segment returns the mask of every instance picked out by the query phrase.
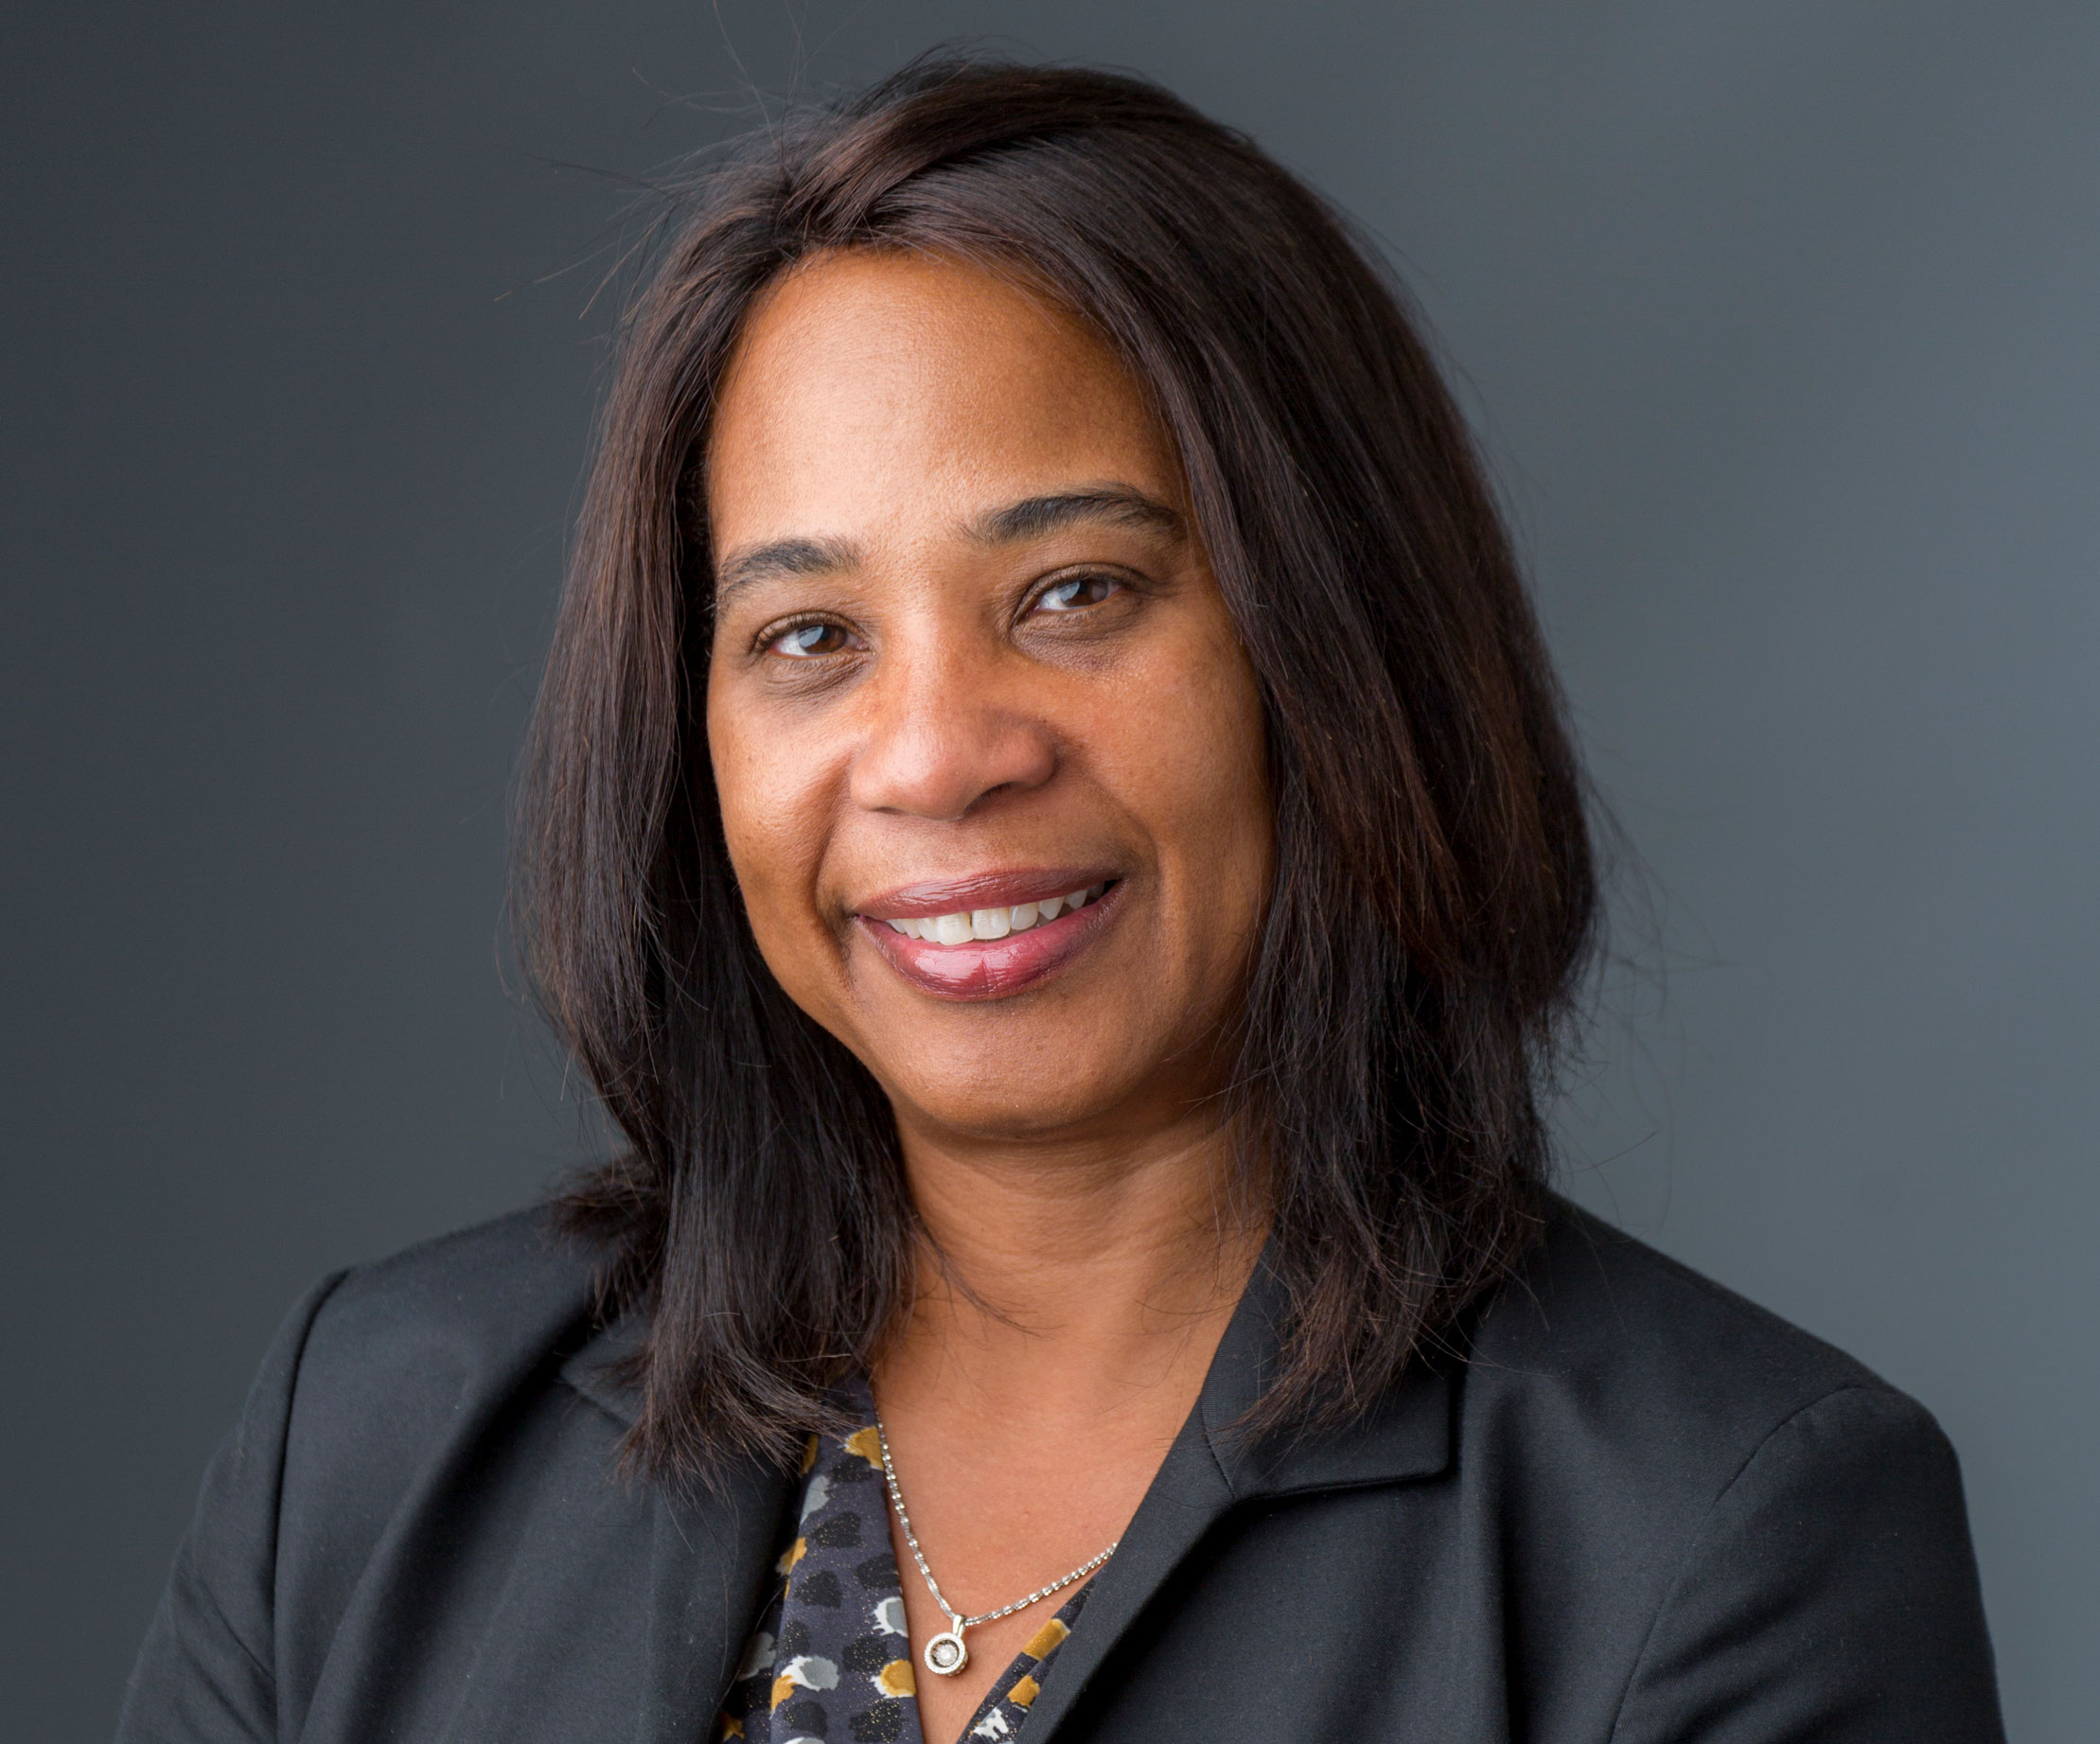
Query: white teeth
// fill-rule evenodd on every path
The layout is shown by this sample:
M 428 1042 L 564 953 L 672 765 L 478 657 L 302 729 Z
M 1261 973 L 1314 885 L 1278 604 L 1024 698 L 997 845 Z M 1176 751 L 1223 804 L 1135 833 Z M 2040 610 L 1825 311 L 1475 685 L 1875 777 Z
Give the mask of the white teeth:
M 1104 882 L 1077 891 L 1012 907 L 959 912 L 936 917 L 888 920 L 886 924 L 900 934 L 945 945 L 995 941 L 1057 918 L 1060 913 L 1075 910 L 1101 897 L 1106 887 Z

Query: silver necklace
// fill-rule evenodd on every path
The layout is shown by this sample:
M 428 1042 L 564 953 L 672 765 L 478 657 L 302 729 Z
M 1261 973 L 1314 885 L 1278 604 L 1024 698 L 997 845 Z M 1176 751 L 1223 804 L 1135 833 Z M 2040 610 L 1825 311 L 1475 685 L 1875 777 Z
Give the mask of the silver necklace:
M 909 1520 L 892 1463 L 885 1431 L 877 1414 L 875 1426 L 890 1499 L 917 1568 L 937 1605 L 951 1626 L 927 1643 L 922 1658 L 928 1670 L 942 1677 L 954 1677 L 967 1665 L 969 1655 L 963 1633 L 971 1628 L 1007 1617 L 1076 1582 L 1099 1568 L 1116 1552 L 1120 1539 L 1062 1577 L 1000 1609 L 981 1614 L 963 1616 L 954 1610 L 943 1594 L 924 1557 Z

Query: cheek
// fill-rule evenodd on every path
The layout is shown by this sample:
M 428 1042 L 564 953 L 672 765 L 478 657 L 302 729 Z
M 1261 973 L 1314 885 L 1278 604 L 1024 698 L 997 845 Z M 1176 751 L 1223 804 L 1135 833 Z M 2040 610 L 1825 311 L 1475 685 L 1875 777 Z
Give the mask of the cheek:
M 739 707 L 732 688 L 711 688 L 708 711 L 709 751 L 727 849 L 753 932 L 769 967 L 792 995 L 810 987 L 829 937 L 812 896 L 824 843 L 821 773 L 809 760 L 807 736 L 768 732 L 763 712 Z
M 1249 934 L 1265 902 L 1272 869 L 1274 820 L 1268 780 L 1265 738 L 1259 696 L 1249 674 L 1244 686 L 1233 685 L 1217 698 L 1220 705 L 1198 728 L 1198 757 L 1191 782 L 1202 810 L 1206 841 L 1203 861 L 1215 874 L 1208 898 L 1220 918 L 1230 912 Z
M 1265 897 L 1273 854 L 1273 822 L 1267 779 L 1264 731 L 1258 686 L 1236 645 L 1212 641 L 1166 670 L 1154 673 L 1127 707 L 1115 710 L 1114 780 L 1132 810 L 1144 818 L 1179 890 L 1195 910 L 1188 919 L 1217 943 L 1236 953 L 1251 931 Z

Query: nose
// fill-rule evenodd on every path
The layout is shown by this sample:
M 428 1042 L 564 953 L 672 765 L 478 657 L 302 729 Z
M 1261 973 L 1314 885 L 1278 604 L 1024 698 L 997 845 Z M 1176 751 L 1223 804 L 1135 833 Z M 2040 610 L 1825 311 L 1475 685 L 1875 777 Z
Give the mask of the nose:
M 1056 740 L 1047 722 L 1028 708 L 1024 689 L 993 652 L 951 645 L 893 652 L 863 693 L 870 713 L 850 776 L 850 798 L 860 808 L 945 821 L 962 819 L 994 794 L 1028 791 L 1048 782 L 1056 766 Z

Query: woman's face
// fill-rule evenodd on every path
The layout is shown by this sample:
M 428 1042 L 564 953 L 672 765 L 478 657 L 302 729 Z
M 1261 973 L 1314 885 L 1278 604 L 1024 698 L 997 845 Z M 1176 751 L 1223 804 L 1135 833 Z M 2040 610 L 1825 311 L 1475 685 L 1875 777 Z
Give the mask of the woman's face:
M 759 947 L 787 993 L 869 1066 L 909 1132 L 1003 1140 L 1129 1132 L 1176 1121 L 1218 1084 L 1220 1033 L 1234 1013 L 1270 877 L 1272 831 L 1258 688 L 1194 532 L 1173 449 L 1117 358 L 1077 323 L 987 272 L 922 256 L 856 253 L 820 258 L 776 284 L 750 317 L 719 396 L 706 468 L 718 597 L 706 719 L 727 843 Z

